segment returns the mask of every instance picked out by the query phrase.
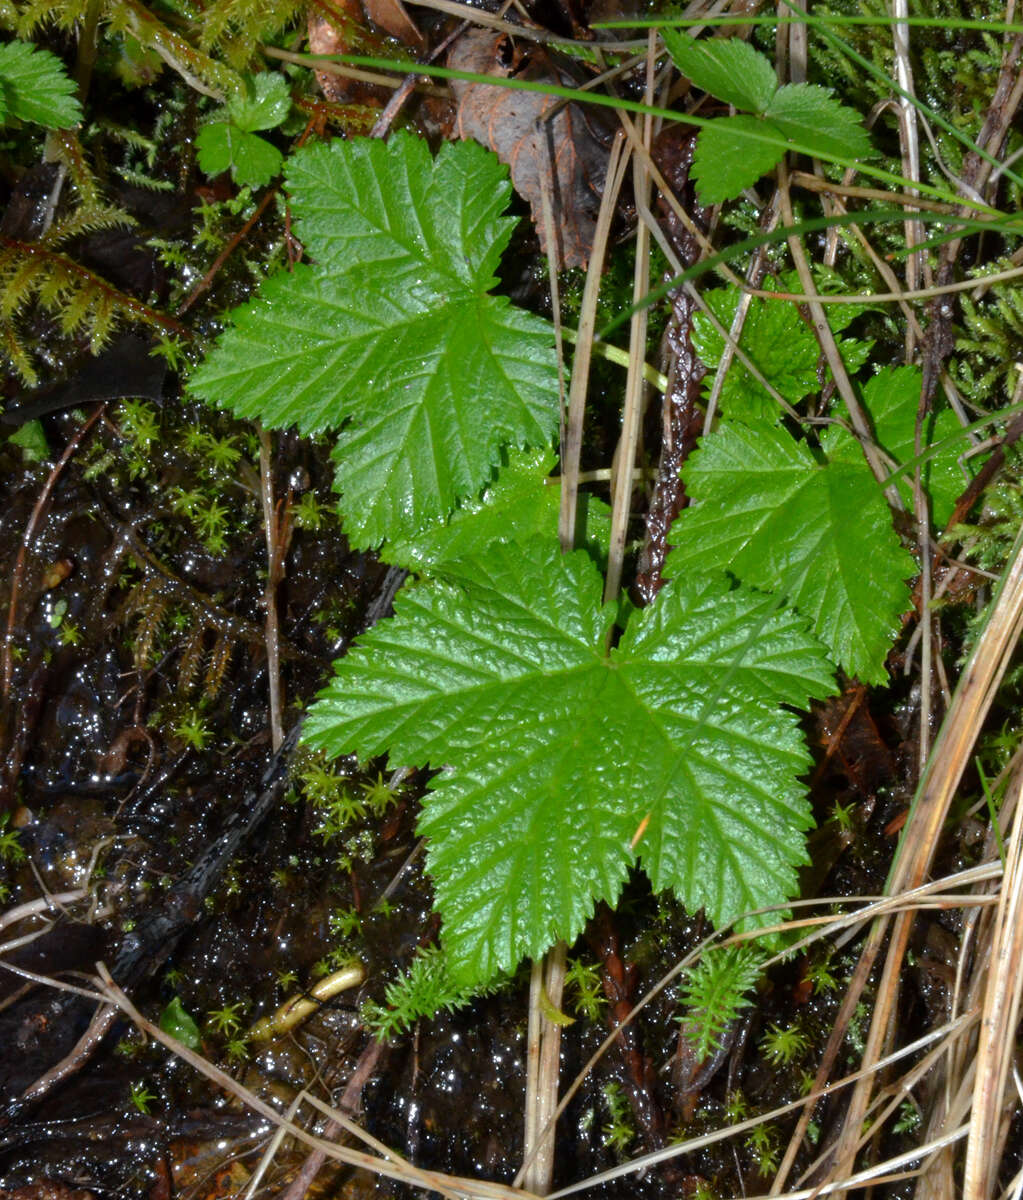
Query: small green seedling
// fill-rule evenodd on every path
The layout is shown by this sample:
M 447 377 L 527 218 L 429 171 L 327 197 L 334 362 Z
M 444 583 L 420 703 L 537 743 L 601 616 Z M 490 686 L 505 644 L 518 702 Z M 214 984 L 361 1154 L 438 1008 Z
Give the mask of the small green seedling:
M 200 130 L 196 142 L 200 167 L 209 175 L 216 175 L 229 170 L 237 184 L 261 188 L 280 172 L 284 160 L 281 152 L 257 132 L 276 128 L 286 120 L 291 108 L 291 97 L 286 79 L 276 72 L 262 72 L 246 80 L 246 92 L 231 98 Z
M 693 174 L 702 203 L 712 204 L 735 198 L 776 165 L 790 146 L 814 154 L 860 161 L 875 154 L 858 113 L 835 99 L 829 89 L 810 84 L 779 85 L 770 61 L 739 37 L 696 40 L 680 31 L 665 29 L 661 34 L 677 67 L 696 87 L 741 110 L 740 115 L 719 118 L 701 129 L 694 157 Z

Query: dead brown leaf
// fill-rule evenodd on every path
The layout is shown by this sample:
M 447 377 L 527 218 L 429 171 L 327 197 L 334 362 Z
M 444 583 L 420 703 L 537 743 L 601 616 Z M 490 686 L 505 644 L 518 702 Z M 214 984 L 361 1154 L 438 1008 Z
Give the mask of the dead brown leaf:
M 307 27 L 308 49 L 312 55 L 328 55 L 376 52 L 384 47 L 373 44 L 381 41 L 378 35 L 372 35 L 365 24 L 365 14 L 361 0 L 334 0 L 327 15 L 314 7 L 309 8 Z M 353 101 L 378 107 L 387 99 L 382 90 L 325 70 L 313 70 L 324 98 L 334 104 Z
M 609 152 L 609 132 L 590 111 L 555 97 L 453 79 L 452 86 L 458 105 L 456 130 L 463 139 L 473 138 L 492 149 L 509 167 L 514 188 L 529 203 L 542 248 L 561 267 L 586 266 L 591 251 Z M 467 32 L 452 48 L 447 60 L 450 68 L 498 77 L 548 81 L 564 86 L 576 86 L 578 81 L 542 47 L 520 48 L 509 35 L 479 30 Z M 547 248 L 542 211 L 543 188 L 549 191 L 559 244 Z
M 392 36 L 409 45 L 422 45 L 424 40 L 422 34 L 409 16 L 401 0 L 363 0 L 363 6 L 367 15 L 374 24 Z

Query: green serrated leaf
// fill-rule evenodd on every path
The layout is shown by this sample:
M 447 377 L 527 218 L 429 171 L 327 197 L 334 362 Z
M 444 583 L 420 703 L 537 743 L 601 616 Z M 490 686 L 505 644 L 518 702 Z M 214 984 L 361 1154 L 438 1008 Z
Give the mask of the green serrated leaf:
M 263 138 L 242 130 L 230 121 L 213 121 L 201 128 L 196 138 L 196 146 L 200 167 L 208 175 L 216 175 L 229 170 L 238 184 L 261 188 L 280 172 L 283 160 L 281 152 Z
M 743 582 L 784 596 L 811 620 L 815 632 L 846 671 L 871 685 L 886 682 L 885 660 L 911 596 L 905 582 L 915 571 L 914 561 L 897 540 L 884 496 L 862 459 L 821 463 L 783 429 L 727 422 L 703 440 L 682 471 L 693 506 L 683 512 L 671 528 L 666 574 L 677 576 L 696 569 L 726 569 Z
M 873 157 L 874 152 L 860 114 L 834 98 L 830 89 L 810 84 L 790 84 L 778 89 L 766 109 L 765 114 L 785 135 L 803 146 L 821 154 L 858 160 Z
M 864 340 L 849 338 L 838 339 L 838 345 L 843 362 L 847 371 L 851 375 L 860 370 L 869 360 L 875 345 L 873 338 Z
M 915 430 L 923 377 L 918 366 L 882 367 L 862 388 L 862 399 L 873 425 L 878 444 L 899 465 L 910 462 L 915 456 Z M 951 444 L 924 464 L 921 472 L 924 488 L 931 500 L 931 516 L 935 525 L 942 528 L 951 517 L 955 502 L 967 485 L 972 473 L 960 463 L 960 456 L 970 445 L 964 434 L 960 442 Z M 922 432 L 923 449 L 960 433 L 962 428 L 954 413 L 944 403 L 927 417 Z M 863 455 L 856 440 L 839 427 L 831 427 L 822 439 L 822 444 L 831 458 L 858 461 Z M 910 475 L 899 478 L 898 488 L 909 509 L 913 507 L 913 483 Z M 974 466 L 982 460 L 970 459 Z
M 782 396 L 792 405 L 820 389 L 817 368 L 820 351 L 816 338 L 794 303 L 754 298 L 750 302 L 739 343 L 743 351 Z M 777 403 L 739 360 L 734 357 L 720 395 L 721 412 L 727 417 L 751 423 L 757 421 L 775 422 L 781 414 Z M 708 393 L 713 384 L 713 371 L 721 360 L 726 344 L 703 313 L 695 313 L 691 338 L 700 357 L 711 372 L 705 380 L 704 389 Z M 709 290 L 702 297 L 726 331 L 730 329 L 740 298 L 739 289 L 733 287 Z
M 399 134 L 387 144 L 375 140 L 339 141 L 296 154 L 289 169 L 298 227 L 317 263 L 271 277 L 254 300 L 233 313 L 234 324 L 191 380 L 196 395 L 274 427 L 297 424 L 302 432 L 341 429 L 335 456 L 347 535 L 359 547 L 407 538 L 489 484 L 502 448 L 548 446 L 558 423 L 556 363 L 549 324 L 486 292 L 510 226 L 498 214 L 505 195 L 505 172 L 492 155 L 471 143 L 448 144 L 434 160 L 421 140 Z
M 265 71 L 247 79 L 246 92 L 230 98 L 227 104 L 227 111 L 231 120 L 241 131 L 252 132 L 275 128 L 284 122 L 291 110 L 291 96 L 287 80 L 277 72 Z
M 553 541 L 557 536 L 560 506 L 560 490 L 549 477 L 558 459 L 552 450 L 513 452 L 493 483 L 478 497 L 461 503 L 450 517 L 432 522 L 410 539 L 385 543 L 379 554 L 384 561 L 418 572 L 428 569 L 434 573 L 453 560 L 477 556 L 493 543 L 512 540 L 527 541 L 535 537 Z M 602 560 L 606 556 L 610 533 L 608 506 L 593 496 L 580 495 L 581 522 L 576 545 L 591 544 L 593 553 Z
M 784 136 L 779 128 L 763 118 L 742 115 L 717 119 L 701 130 L 693 158 L 692 174 L 697 186 L 700 202 L 705 205 L 720 203 L 737 197 L 776 165 L 785 153 Z
M 411 285 L 422 276 L 424 293 L 432 286 L 442 295 L 449 288 L 483 293 L 493 287 L 500 259 L 517 221 L 502 215 L 513 194 L 507 170 L 495 156 L 475 142 L 445 143 L 434 159 L 425 140 L 399 133 L 386 142 L 366 138 L 304 148 L 289 159 L 286 182 L 295 213 L 297 233 L 310 254 L 322 266 L 347 272 L 356 264 L 363 273 L 374 264 L 386 264 L 387 277 L 394 287 Z
M 598 898 L 614 902 L 634 856 L 633 837 L 656 888 L 672 887 L 692 911 L 703 907 L 716 925 L 765 904 L 782 903 L 794 887 L 810 813 L 797 777 L 809 763 L 796 718 L 783 704 L 803 705 L 833 688 L 827 661 L 801 618 L 766 597 L 694 573 L 664 589 L 651 607 L 636 614 L 620 645 L 608 655 L 605 649 L 615 610 L 600 603 L 601 577 L 584 552 L 562 556 L 554 542 L 493 545 L 483 556 L 448 566 L 449 579 L 419 584 L 399 594 L 393 619 L 378 623 L 336 666 L 336 677 L 309 712 L 304 737 L 334 755 L 355 752 L 365 759 L 387 751 L 394 762 L 442 766 L 424 803 L 420 829 L 429 839 L 428 858 L 452 969 L 462 982 L 485 980 L 528 955 L 538 956 L 558 938 L 575 939 Z
M 6 118 L 33 122 L 49 128 L 69 128 L 83 120 L 81 107 L 75 95 L 76 85 L 68 76 L 61 60 L 51 53 L 26 42 L 12 41 L 0 47 L 0 83 L 6 107 Z
M 660 32 L 676 66 L 698 88 L 737 108 L 759 114 L 766 110 L 778 87 L 775 71 L 768 59 L 739 37 L 715 37 L 698 40 L 675 29 L 665 28 Z

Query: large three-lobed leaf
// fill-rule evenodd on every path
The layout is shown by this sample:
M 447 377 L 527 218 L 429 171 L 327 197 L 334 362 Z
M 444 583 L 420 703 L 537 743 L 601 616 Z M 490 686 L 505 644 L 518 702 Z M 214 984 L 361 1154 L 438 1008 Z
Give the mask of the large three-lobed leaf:
M 553 541 L 535 539 L 523 545 L 494 545 L 479 557 L 446 566 L 444 579 L 422 582 L 400 594 L 394 617 L 375 626 L 336 666 L 336 677 L 309 712 L 305 738 L 335 755 L 354 752 L 364 759 L 388 751 L 393 762 L 437 768 L 419 826 L 429 837 L 428 862 L 454 970 L 466 981 L 484 981 L 528 955 L 538 956 L 558 938 L 575 939 L 598 898 L 613 902 L 637 854 L 655 888 L 673 888 L 690 910 L 704 909 L 717 926 L 760 906 L 783 903 L 793 890 L 811 814 L 798 778 L 809 762 L 795 715 L 782 705 L 801 706 L 832 691 L 829 663 L 801 617 L 758 592 L 729 586 L 723 576 L 677 579 L 647 609 L 634 614 L 617 648 L 607 651 L 615 613 L 600 603 L 600 575 L 584 552 L 562 556 Z
M 348 535 L 359 546 L 407 537 L 489 483 L 503 446 L 547 446 L 558 424 L 556 363 L 549 324 L 488 293 L 514 221 L 501 216 L 511 194 L 506 170 L 493 155 L 474 143 L 446 143 L 434 159 L 422 140 L 399 134 L 388 142 L 360 139 L 303 149 L 291 158 L 286 177 L 298 233 L 314 263 L 275 275 L 262 286 L 256 299 L 233 313 L 233 325 L 192 379 L 192 389 L 201 397 L 272 426 L 296 425 L 305 433 L 338 429 L 337 478 Z

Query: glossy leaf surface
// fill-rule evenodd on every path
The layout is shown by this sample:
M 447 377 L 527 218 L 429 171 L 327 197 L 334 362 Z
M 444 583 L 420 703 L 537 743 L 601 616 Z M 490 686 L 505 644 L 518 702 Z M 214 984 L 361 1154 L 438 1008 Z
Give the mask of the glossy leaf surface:
M 237 183 L 253 187 L 263 187 L 280 171 L 283 160 L 281 152 L 264 138 L 242 129 L 229 120 L 217 120 L 204 125 L 197 134 L 196 141 L 199 163 L 204 173 L 214 176 L 230 170 Z
M 553 451 L 514 452 L 481 496 L 462 502 L 448 518 L 438 520 L 422 528 L 413 538 L 385 543 L 380 552 L 382 559 L 416 572 L 436 572 L 447 563 L 462 558 L 478 556 L 494 543 L 542 538 L 552 541 L 557 538 L 560 504 L 558 478 L 550 476 L 557 460 Z M 579 499 L 576 545 L 587 546 L 598 560 L 605 559 L 610 536 L 610 508 L 596 497 L 583 492 Z
M 778 88 L 775 71 L 768 59 L 740 36 L 710 37 L 699 40 L 673 28 L 664 28 L 661 35 L 676 66 L 696 87 L 739 109 L 759 114 L 766 110 Z
M 683 512 L 672 527 L 666 573 L 677 577 L 691 570 L 717 568 L 786 599 L 809 618 L 816 633 L 847 672 L 870 684 L 886 681 L 885 660 L 911 598 L 906 580 L 916 572 L 914 560 L 899 544 L 884 495 L 860 454 L 822 462 L 783 428 L 727 422 L 703 440 L 682 471 L 693 506 Z
M 51 128 L 68 128 L 82 121 L 82 110 L 76 95 L 76 84 L 70 78 L 61 60 L 51 52 L 22 41 L 12 41 L 0 46 L 0 120 L 14 119 L 32 122 Z
M 676 581 L 633 618 L 618 647 L 606 653 L 614 612 L 600 604 L 601 577 L 584 552 L 562 556 L 552 541 L 536 539 L 447 565 L 445 582 L 420 583 L 399 595 L 393 619 L 379 623 L 336 666 L 336 677 L 309 712 L 305 737 L 331 754 L 390 755 L 392 762 L 437 767 L 421 818 L 448 954 L 461 979 L 483 981 L 527 955 L 538 956 L 558 938 L 575 939 L 598 898 L 613 902 L 637 853 L 655 888 L 672 888 L 692 911 L 703 907 L 716 925 L 792 894 L 810 815 L 798 777 L 809 761 L 794 714 L 780 705 L 801 705 L 832 690 L 829 664 L 801 618 L 763 595 L 729 587 L 723 576 Z
M 810 83 L 778 85 L 772 62 L 739 36 L 710 36 L 698 40 L 668 27 L 660 33 L 676 65 L 695 87 L 738 109 L 755 115 L 724 116 L 701 129 L 693 162 L 693 174 L 702 203 L 713 204 L 736 198 L 779 162 L 791 142 L 797 151 L 831 158 L 864 159 L 874 154 L 859 114 L 835 99 L 830 90 Z
M 278 274 L 264 284 L 257 298 L 234 312 L 234 325 L 193 378 L 193 390 L 204 398 L 276 427 L 296 424 L 303 433 L 338 429 L 337 482 L 349 538 L 360 546 L 407 538 L 489 484 L 503 447 L 546 447 L 557 428 L 557 383 L 553 339 L 547 323 L 487 293 L 513 222 L 500 216 L 510 197 L 506 171 L 489 152 L 472 143 L 446 144 L 434 160 L 422 140 L 399 134 L 386 143 L 376 140 L 339 141 L 295 153 L 287 172 L 299 234 L 316 263 Z
M 879 445 L 899 465 L 910 463 L 916 457 L 916 426 L 922 382 L 921 370 L 915 366 L 882 367 L 862 388 L 862 400 L 872 422 Z M 922 466 L 921 477 L 924 488 L 930 499 L 932 521 L 940 530 L 949 519 L 956 500 L 966 487 L 970 477 L 959 459 L 970 445 L 955 414 L 943 402 L 934 413 L 927 414 L 923 423 L 921 444 L 924 451 L 935 444 L 949 442 Z M 857 442 L 839 426 L 824 433 L 822 444 L 830 457 L 856 460 L 862 453 Z M 908 509 L 913 510 L 913 476 L 911 472 L 899 478 L 898 488 Z M 976 456 L 969 461 L 975 465 L 984 460 Z

